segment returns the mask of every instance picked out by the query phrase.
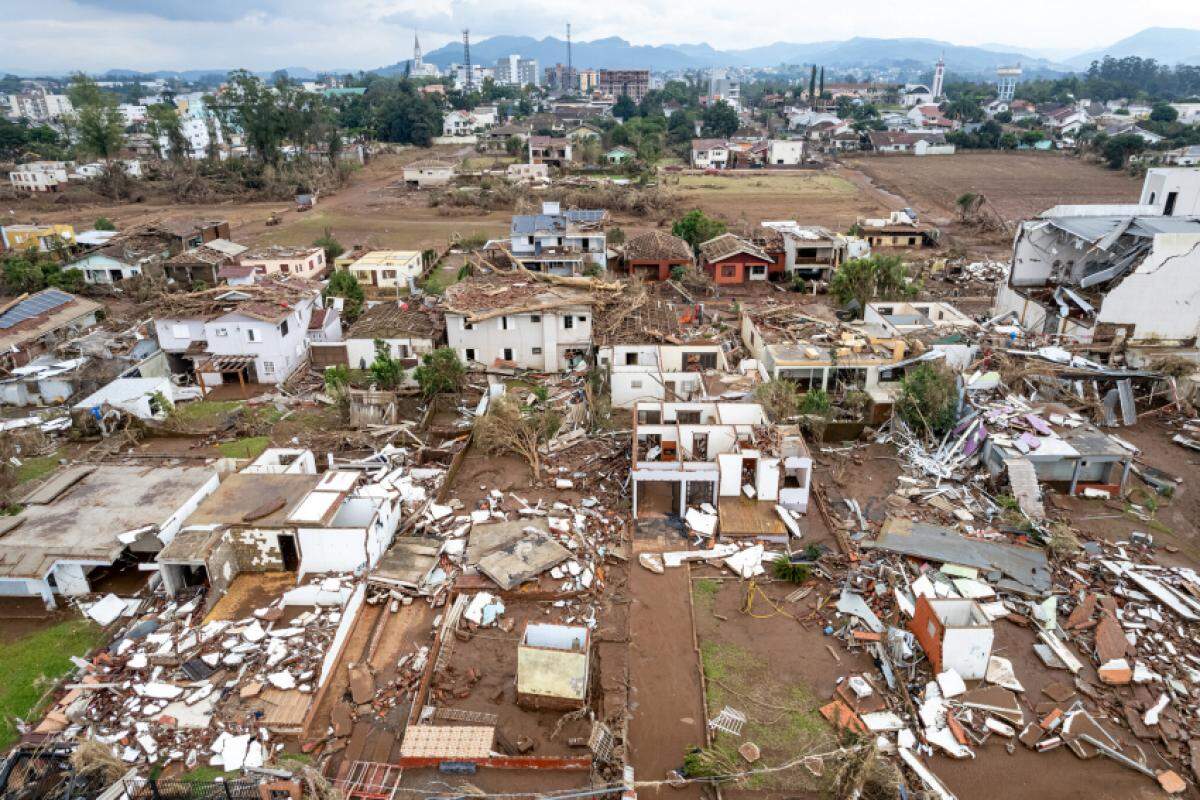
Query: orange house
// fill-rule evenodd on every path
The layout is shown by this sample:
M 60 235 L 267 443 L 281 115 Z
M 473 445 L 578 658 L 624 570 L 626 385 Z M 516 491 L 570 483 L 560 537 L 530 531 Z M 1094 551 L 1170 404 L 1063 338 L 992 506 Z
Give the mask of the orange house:
M 670 278 L 671 269 L 676 266 L 687 267 L 693 265 L 692 249 L 684 240 L 661 231 L 651 231 L 630 237 L 625 246 L 623 253 L 623 265 L 629 274 L 639 276 L 646 281 L 664 281 Z
M 726 233 L 700 244 L 701 265 L 717 285 L 740 285 L 752 281 L 766 281 L 775 262 L 766 252 L 751 242 L 733 234 Z

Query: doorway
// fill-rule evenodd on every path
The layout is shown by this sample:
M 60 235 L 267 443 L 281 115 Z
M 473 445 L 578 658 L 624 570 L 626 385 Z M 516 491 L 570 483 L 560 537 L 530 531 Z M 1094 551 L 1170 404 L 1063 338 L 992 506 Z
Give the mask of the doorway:
M 279 534 L 278 539 L 282 562 L 284 571 L 295 572 L 299 570 L 299 556 L 295 536 L 291 534 Z

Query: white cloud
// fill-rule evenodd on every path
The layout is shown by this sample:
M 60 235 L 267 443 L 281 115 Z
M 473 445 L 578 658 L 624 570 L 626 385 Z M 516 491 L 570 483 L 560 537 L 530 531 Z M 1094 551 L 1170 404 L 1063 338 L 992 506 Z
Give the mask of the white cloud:
M 1019 47 L 1085 50 L 1102 46 L 1149 26 L 1200 27 L 1200 4 L 1169 0 L 1146 0 L 1134 5 L 1107 0 L 1011 0 L 1004 4 L 976 2 L 965 8 L 961 0 L 928 0 L 914 7 L 889 0 L 861 0 L 849 13 L 838 14 L 814 3 L 799 6 L 790 0 L 762 0 L 752 7 L 721 0 L 690 0 L 686 5 L 655 0 L 609 0 L 603 3 L 524 0 L 496 3 L 491 0 L 247 0 L 0 0 L 0 17 L 21 35 L 7 37 L 0 55 L 0 68 L 28 71 L 100 70 L 115 67 L 148 70 L 244 67 L 261 70 L 290 66 L 367 69 L 394 63 L 410 56 L 412 29 L 418 29 L 426 52 L 460 37 L 461 28 L 470 27 L 474 41 L 500 34 L 561 37 L 568 20 L 578 41 L 617 35 L 639 44 L 708 43 L 718 48 L 744 48 L 780 41 L 805 42 L 861 36 L 937 38 L 963 45 L 1003 41 Z

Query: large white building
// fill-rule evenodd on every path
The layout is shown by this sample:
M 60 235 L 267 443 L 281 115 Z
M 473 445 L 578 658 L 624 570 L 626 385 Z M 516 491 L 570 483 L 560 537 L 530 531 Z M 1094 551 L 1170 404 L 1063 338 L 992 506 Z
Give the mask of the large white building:
M 593 304 L 591 293 L 581 289 L 550 284 L 512 272 L 461 281 L 446 290 L 446 332 L 448 344 L 465 363 L 494 367 L 517 368 L 551 372 L 569 369 L 588 358 L 592 350 Z
M 1193 343 L 1200 334 L 1200 168 L 1156 168 L 1148 171 L 1138 203 L 1125 205 L 1059 205 L 1022 224 L 1015 238 L 1009 280 L 998 287 L 994 314 L 1010 313 L 1023 328 L 1084 343 L 1121 338 L 1131 344 Z
M 275 384 L 284 382 L 304 361 L 307 351 L 307 334 L 313 313 L 322 303 L 319 285 L 293 277 L 269 276 L 255 284 L 233 288 L 223 294 L 195 296 L 195 303 L 184 296 L 175 304 L 180 310 L 194 305 L 195 311 L 183 310 L 155 318 L 155 333 L 161 348 L 171 356 L 174 370 L 196 377 L 204 390 L 224 383 L 241 384 L 255 383 Z
M 531 84 L 537 86 L 541 84 L 541 74 L 537 60 L 524 58 L 516 54 L 512 54 L 498 60 L 494 69 L 494 79 L 497 84 L 524 86 Z

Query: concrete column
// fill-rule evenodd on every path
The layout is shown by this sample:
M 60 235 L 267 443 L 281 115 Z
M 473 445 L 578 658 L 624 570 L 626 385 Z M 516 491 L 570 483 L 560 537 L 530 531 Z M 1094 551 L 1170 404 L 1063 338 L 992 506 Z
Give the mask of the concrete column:
M 1074 496 L 1076 492 L 1076 488 L 1080 467 L 1080 461 L 1076 460 L 1073 469 L 1069 492 L 1069 496 Z

